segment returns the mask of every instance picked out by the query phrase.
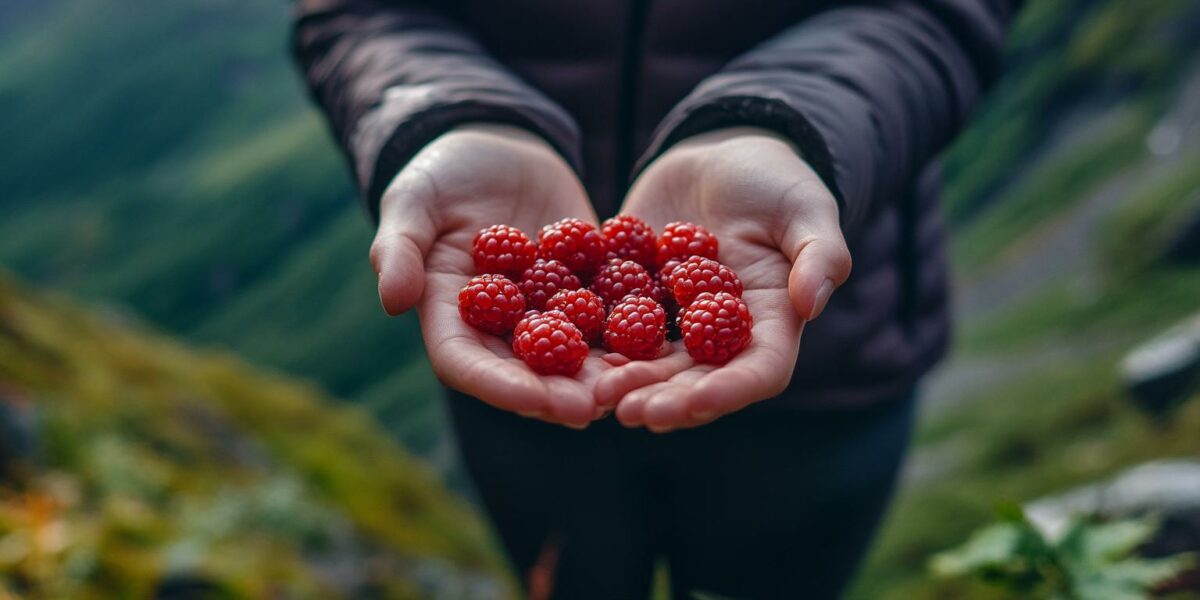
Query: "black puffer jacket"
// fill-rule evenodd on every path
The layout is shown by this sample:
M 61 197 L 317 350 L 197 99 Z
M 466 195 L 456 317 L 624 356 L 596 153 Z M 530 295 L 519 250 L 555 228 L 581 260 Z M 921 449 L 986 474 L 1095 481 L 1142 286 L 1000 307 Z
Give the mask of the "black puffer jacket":
M 577 168 L 601 219 L 615 213 L 636 170 L 682 138 L 722 126 L 752 125 L 776 130 L 792 138 L 841 203 L 843 227 L 855 264 L 852 277 L 833 297 L 822 317 L 807 326 L 793 383 L 776 407 L 861 404 L 888 397 L 911 385 L 943 354 L 949 332 L 944 237 L 937 204 L 937 175 L 930 161 L 954 137 L 997 68 L 1003 37 L 1017 0 L 924 0 L 854 3 L 777 0 L 464 0 L 441 2 L 370 0 L 301 0 L 297 10 L 295 51 L 311 89 L 352 162 L 371 214 L 388 182 L 423 145 L 455 125 L 475 120 L 519 124 L 544 136 Z

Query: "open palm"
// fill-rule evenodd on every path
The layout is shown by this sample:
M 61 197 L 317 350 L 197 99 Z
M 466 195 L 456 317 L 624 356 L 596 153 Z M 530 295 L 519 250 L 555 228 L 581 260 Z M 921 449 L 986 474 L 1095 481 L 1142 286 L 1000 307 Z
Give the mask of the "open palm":
M 657 431 L 696 426 L 780 393 L 789 382 L 796 361 L 804 321 L 817 317 L 831 293 L 849 274 L 851 260 L 840 231 L 836 200 L 790 144 L 768 132 L 751 129 L 731 129 L 689 139 L 667 152 L 646 169 L 627 196 L 622 212 L 642 218 L 659 230 L 670 221 L 691 221 L 708 227 L 720 241 L 719 260 L 737 272 L 744 285 L 744 297 L 754 319 L 751 345 L 723 366 L 696 363 L 677 341 L 671 352 L 658 360 L 628 363 L 601 375 L 595 392 L 602 407 L 615 405 L 617 418 L 626 426 L 646 426 Z
M 537 375 L 513 355 L 509 341 L 469 327 L 458 315 L 457 294 L 474 273 L 471 251 L 474 235 L 485 226 L 501 223 L 512 225 L 535 237 L 541 226 L 569 216 L 597 222 L 582 186 L 570 168 L 544 141 L 520 129 L 505 126 L 475 125 L 447 133 L 424 148 L 391 183 L 380 204 L 380 224 L 371 254 L 379 279 L 380 298 L 387 312 L 394 315 L 416 306 L 432 368 L 443 383 L 502 409 L 570 426 L 583 427 L 597 415 L 593 386 L 603 372 L 613 367 L 594 349 L 579 373 L 571 377 Z

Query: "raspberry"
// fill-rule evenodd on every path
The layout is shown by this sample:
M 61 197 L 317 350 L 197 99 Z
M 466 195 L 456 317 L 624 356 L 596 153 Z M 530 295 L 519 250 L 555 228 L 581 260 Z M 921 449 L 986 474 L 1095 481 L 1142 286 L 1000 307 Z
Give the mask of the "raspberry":
M 460 316 L 470 325 L 488 333 L 502 335 L 510 332 L 525 312 L 526 302 L 517 285 L 502 275 L 486 274 L 473 277 L 459 293 L 458 298 Z
M 568 319 L 567 315 L 560 311 L 552 310 L 525 317 L 516 325 L 512 346 L 514 354 L 536 372 L 545 375 L 572 375 L 579 371 L 588 353 L 588 346 L 580 330 Z
M 683 259 L 675 258 L 666 261 L 658 272 L 658 276 L 665 286 L 667 285 L 667 281 L 674 269 L 683 263 Z
M 709 292 L 728 292 L 740 298 L 743 291 L 743 284 L 735 273 L 727 267 L 714 260 L 698 256 L 692 256 L 673 270 L 664 282 L 679 306 L 687 308 L 700 293 Z
M 606 314 L 603 299 L 589 289 L 579 289 L 577 290 L 562 290 L 555 294 L 547 303 L 546 308 L 563 312 L 570 321 L 579 328 L 585 340 L 598 340 L 604 328 Z
M 673 341 L 680 339 L 678 328 L 678 306 L 675 301 L 670 287 L 667 282 L 671 272 L 683 262 L 679 259 L 670 259 L 655 274 L 658 296 L 667 316 L 667 339 Z
M 473 247 L 473 256 L 476 274 L 497 273 L 516 278 L 535 261 L 537 247 L 520 229 L 506 225 L 493 225 L 479 231 L 474 238 Z
M 544 227 L 539 235 L 539 254 L 540 258 L 559 260 L 579 276 L 588 277 L 604 262 L 606 251 L 604 240 L 594 226 L 579 219 L 567 218 Z
M 606 244 L 608 257 L 632 260 L 649 269 L 654 267 L 656 260 L 656 237 L 651 227 L 639 218 L 627 215 L 620 215 L 604 221 L 601 226 L 601 232 Z
M 632 359 L 653 359 L 657 356 L 665 338 L 666 312 L 659 304 L 650 298 L 630 297 L 621 301 L 610 311 L 603 336 L 605 346 L 608 350 L 622 354 Z
M 604 300 L 606 306 L 610 307 L 630 295 L 648 297 L 659 301 L 658 287 L 652 276 L 639 264 L 631 260 L 613 259 L 597 272 L 591 283 L 591 289 Z
M 666 226 L 657 241 L 657 265 L 664 265 L 673 258 L 685 259 L 694 255 L 702 256 L 707 258 L 716 259 L 718 255 L 718 241 L 705 227 L 691 223 L 683 222 L 672 222 Z
M 518 283 L 520 290 L 524 295 L 528 306 L 536 310 L 544 309 L 547 301 L 560 290 L 567 289 L 577 289 L 581 287 L 581 282 L 566 265 L 556 260 L 549 260 L 537 259 L 521 276 Z
M 723 364 L 742 351 L 751 341 L 752 317 L 744 300 L 728 292 L 708 293 L 701 293 L 681 314 L 680 323 L 684 344 L 690 356 L 699 363 Z

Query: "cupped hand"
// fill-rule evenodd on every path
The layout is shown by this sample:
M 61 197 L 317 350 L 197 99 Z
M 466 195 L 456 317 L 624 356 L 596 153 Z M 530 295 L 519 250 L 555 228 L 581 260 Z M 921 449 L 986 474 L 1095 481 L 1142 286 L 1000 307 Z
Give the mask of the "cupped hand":
M 632 362 L 601 374 L 595 392 L 600 406 L 616 406 L 616 416 L 625 426 L 645 426 L 658 432 L 701 425 L 782 392 L 790 380 L 797 356 L 804 322 L 818 317 L 833 291 L 850 275 L 851 259 L 840 229 L 836 200 L 791 144 L 769 131 L 748 128 L 729 128 L 687 139 L 662 155 L 642 173 L 626 198 L 622 212 L 642 218 L 659 230 L 670 221 L 690 221 L 707 227 L 719 240 L 719 260 L 737 272 L 744 285 L 744 296 L 754 320 L 751 345 L 721 367 L 695 362 L 678 341 L 669 354 L 656 360 Z
M 596 380 L 612 366 L 595 349 L 574 377 L 537 375 L 513 355 L 509 341 L 472 328 L 459 317 L 457 293 L 475 273 L 471 252 L 474 235 L 488 225 L 507 224 L 520 228 L 533 239 L 543 225 L 571 216 L 595 223 L 596 218 L 578 178 L 560 156 L 544 141 L 523 129 L 499 125 L 469 125 L 448 132 L 426 146 L 392 181 L 380 201 L 380 223 L 371 250 L 371 261 L 377 273 L 381 303 L 389 314 L 396 315 L 416 306 L 429 359 L 441 382 L 501 409 L 575 427 L 583 427 L 598 415 L 593 391 Z

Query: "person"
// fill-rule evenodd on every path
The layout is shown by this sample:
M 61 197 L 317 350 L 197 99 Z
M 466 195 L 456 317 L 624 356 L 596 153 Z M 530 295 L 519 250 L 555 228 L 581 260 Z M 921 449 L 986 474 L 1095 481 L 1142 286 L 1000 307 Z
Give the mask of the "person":
M 885 509 L 912 427 L 916 382 L 944 354 L 949 330 L 946 264 L 935 156 L 951 141 L 999 67 L 1003 36 L 1017 6 L 1007 0 L 897 0 L 871 3 L 632 0 L 628 2 L 300 0 L 293 43 L 301 71 L 351 164 L 377 232 L 370 254 L 383 307 L 390 315 L 416 308 L 431 365 L 446 387 L 454 431 L 469 475 L 531 597 L 634 598 L 648 595 L 657 563 L 666 562 L 675 598 L 704 593 L 736 598 L 830 598 L 844 592 Z M 595 350 L 576 377 L 539 377 L 514 358 L 503 340 L 471 330 L 457 315 L 456 294 L 472 274 L 471 239 L 484 226 L 504 222 L 535 236 L 541 226 L 568 216 L 594 222 L 619 212 L 643 218 L 657 229 L 673 220 L 707 226 L 721 240 L 720 259 L 740 274 L 755 322 L 751 347 L 721 367 L 697 365 L 679 349 L 653 361 L 620 361 Z

